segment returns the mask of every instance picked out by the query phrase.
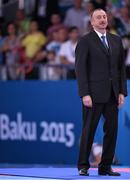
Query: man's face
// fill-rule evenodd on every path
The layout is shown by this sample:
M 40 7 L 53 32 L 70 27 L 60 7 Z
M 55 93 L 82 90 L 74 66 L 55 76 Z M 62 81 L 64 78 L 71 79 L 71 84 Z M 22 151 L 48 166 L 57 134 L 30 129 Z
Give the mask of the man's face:
M 107 16 L 105 12 L 106 11 L 100 10 L 96 10 L 93 14 L 91 18 L 91 23 L 94 29 L 101 30 L 102 29 L 106 29 L 107 25 L 108 25 Z

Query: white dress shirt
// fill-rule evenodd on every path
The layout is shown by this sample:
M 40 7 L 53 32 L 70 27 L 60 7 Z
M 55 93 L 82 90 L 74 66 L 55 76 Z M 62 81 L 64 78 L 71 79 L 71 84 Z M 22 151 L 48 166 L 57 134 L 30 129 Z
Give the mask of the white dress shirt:
M 102 42 L 102 38 L 100 37 L 105 36 L 105 42 L 107 46 L 107 48 L 108 46 L 109 48 L 108 43 L 106 36 L 106 32 L 103 34 L 94 29 L 94 30 L 97 34 L 98 36 L 101 40 Z

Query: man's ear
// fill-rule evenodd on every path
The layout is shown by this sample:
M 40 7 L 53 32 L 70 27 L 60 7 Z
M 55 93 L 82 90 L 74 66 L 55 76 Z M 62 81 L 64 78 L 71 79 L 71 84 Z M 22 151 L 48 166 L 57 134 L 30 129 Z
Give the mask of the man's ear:
M 92 27 L 93 25 L 93 18 L 91 16 L 90 23 Z
M 90 23 L 93 28 L 93 21 L 91 19 Z

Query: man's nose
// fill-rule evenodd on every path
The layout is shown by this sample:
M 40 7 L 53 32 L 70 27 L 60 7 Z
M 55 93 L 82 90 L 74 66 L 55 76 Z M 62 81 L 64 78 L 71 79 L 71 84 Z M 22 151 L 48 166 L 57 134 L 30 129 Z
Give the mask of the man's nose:
M 105 19 L 102 15 L 101 20 L 103 20 L 104 22 Z

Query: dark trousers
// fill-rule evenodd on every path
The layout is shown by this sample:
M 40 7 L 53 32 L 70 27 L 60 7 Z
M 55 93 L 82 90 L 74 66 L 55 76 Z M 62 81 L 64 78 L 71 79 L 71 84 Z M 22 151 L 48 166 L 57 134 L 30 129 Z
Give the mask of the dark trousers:
M 103 115 L 105 120 L 104 121 L 103 129 L 104 133 L 103 142 L 103 151 L 101 161 L 99 165 L 100 168 L 110 168 L 110 167 L 112 163 L 115 151 L 116 141 L 117 137 L 118 121 L 118 109 L 117 100 L 116 100 L 114 95 L 112 91 L 109 101 L 106 103 L 93 103 L 93 107 L 92 108 L 88 108 L 83 105 L 83 125 L 80 143 L 80 149 L 78 163 L 78 169 L 85 168 L 87 168 L 87 170 L 90 166 L 89 161 L 89 157 L 92 145 L 94 138 L 95 132 L 101 115 Z

